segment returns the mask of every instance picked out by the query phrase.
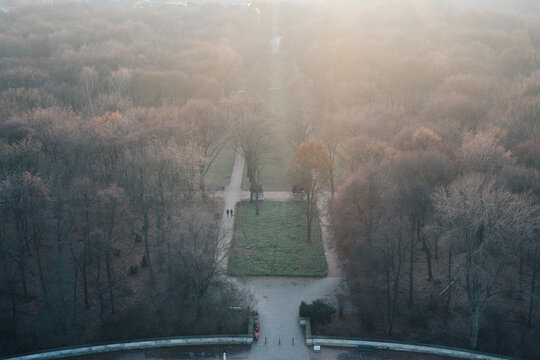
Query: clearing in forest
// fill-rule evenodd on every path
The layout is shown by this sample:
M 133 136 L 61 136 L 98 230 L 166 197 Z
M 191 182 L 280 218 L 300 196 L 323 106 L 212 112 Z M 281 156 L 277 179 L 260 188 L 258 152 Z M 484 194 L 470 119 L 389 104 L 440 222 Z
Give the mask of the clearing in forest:
M 327 268 L 324 250 L 321 238 L 321 231 L 318 216 L 314 222 L 313 227 L 312 242 L 307 244 L 306 237 L 307 225 L 301 202 L 260 202 L 260 216 L 255 215 L 255 204 L 248 202 L 240 202 L 237 207 L 235 215 L 235 230 L 228 270 L 230 275 L 265 276 L 302 276 L 325 277 Z

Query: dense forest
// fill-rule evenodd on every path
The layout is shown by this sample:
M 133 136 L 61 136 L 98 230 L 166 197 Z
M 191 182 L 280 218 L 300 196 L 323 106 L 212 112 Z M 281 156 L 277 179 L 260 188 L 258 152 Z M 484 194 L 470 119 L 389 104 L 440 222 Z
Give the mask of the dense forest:
M 538 208 L 540 157 L 540 19 L 537 14 L 519 14 L 495 10 L 474 12 L 393 3 L 385 6 L 310 7 L 290 6 L 284 16 L 282 48 L 297 67 L 300 81 L 307 86 L 320 120 L 311 128 L 301 118 L 293 119 L 299 130 L 312 129 L 308 135 L 323 140 L 336 169 L 329 175 L 339 175 L 341 183 L 333 200 L 333 232 L 344 263 L 345 274 L 357 314 L 354 322 L 339 323 L 333 330 L 339 334 L 410 339 L 420 342 L 447 344 L 528 357 L 538 355 L 539 318 L 537 314 L 540 223 Z
M 243 54 L 251 39 L 240 35 L 253 28 L 253 17 L 237 10 L 225 11 L 220 7 L 179 9 L 175 8 L 138 9 L 69 4 L 60 6 L 23 7 L 0 17 L 0 309 L 1 350 L 4 354 L 72 344 L 159 336 L 245 332 L 246 316 L 229 310 L 229 306 L 250 306 L 250 296 L 219 277 L 223 252 L 218 234 L 222 203 L 217 199 L 200 195 L 205 193 L 204 177 L 216 156 L 228 141 L 225 95 L 242 80 L 242 73 L 248 72 Z M 234 48 L 228 40 L 235 37 Z
M 219 231 L 223 203 L 204 182 L 220 154 L 237 147 L 246 159 L 249 183 L 264 183 L 266 171 L 273 160 L 270 149 L 286 149 L 290 161 L 296 148 L 306 156 L 324 151 L 325 190 L 331 198 L 331 226 L 353 310 L 318 331 L 330 335 L 384 338 L 457 346 L 529 358 L 540 354 L 539 284 L 540 248 L 540 14 L 498 9 L 464 10 L 433 1 L 339 2 L 269 4 L 253 1 L 251 6 L 233 7 L 211 4 L 190 7 L 161 5 L 145 7 L 69 4 L 22 7 L 0 16 L 0 354 L 82 343 L 172 335 L 245 332 L 245 314 L 230 311 L 229 306 L 253 306 L 251 294 L 221 276 L 224 256 Z M 279 88 L 283 93 L 279 111 L 267 90 Z

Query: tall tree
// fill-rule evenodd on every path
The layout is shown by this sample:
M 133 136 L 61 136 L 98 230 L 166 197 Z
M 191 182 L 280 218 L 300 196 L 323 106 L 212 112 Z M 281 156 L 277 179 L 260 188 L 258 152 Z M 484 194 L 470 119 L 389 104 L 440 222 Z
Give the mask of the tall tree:
M 94 113 L 94 99 L 96 95 L 98 86 L 99 76 L 98 72 L 96 71 L 94 67 L 85 66 L 81 69 L 80 76 L 80 83 L 83 91 L 86 97 L 87 112 L 91 115 Z
M 378 164 L 395 154 L 396 150 L 387 144 L 378 140 L 370 138 L 366 136 L 361 135 L 349 138 L 346 140 L 338 153 L 338 156 L 349 174 L 354 174 L 362 165 L 367 163 Z
M 289 143 L 293 148 L 295 150 L 304 142 L 310 139 L 314 131 L 314 126 L 318 115 L 315 106 L 314 100 L 309 90 L 303 86 L 299 85 L 294 88 L 291 97 L 288 102 L 289 103 L 288 112 L 288 126 L 286 134 L 286 137 Z
M 70 187 L 70 194 L 71 216 L 72 230 L 78 231 L 82 242 L 82 248 L 80 250 L 77 262 L 78 267 L 82 273 L 83 279 L 84 303 L 85 309 L 90 309 L 89 292 L 89 268 L 92 261 L 92 252 L 90 246 L 90 239 L 91 229 L 93 222 L 93 210 L 95 209 L 96 195 L 96 185 L 87 177 L 75 178 Z
M 258 195 L 262 171 L 264 167 L 270 160 L 269 154 L 272 147 L 272 128 L 269 121 L 271 113 L 266 103 L 255 97 L 246 96 L 233 99 L 229 104 L 229 115 L 234 124 L 236 140 L 245 159 L 247 171 L 247 176 L 250 183 L 250 199 L 253 199 L 255 193 L 256 214 L 259 215 L 259 197 Z
M 109 297 L 111 312 L 113 315 L 115 312 L 114 279 L 115 275 L 112 269 L 112 261 L 114 246 L 116 240 L 118 236 L 118 228 L 122 221 L 122 218 L 126 219 L 129 215 L 123 189 L 119 188 L 113 183 L 108 188 L 101 190 L 97 193 L 98 202 L 99 222 L 102 228 L 101 234 L 103 238 L 98 251 L 104 253 L 104 259 L 106 271 L 108 293 Z M 118 216 L 122 213 L 122 217 Z
M 201 155 L 199 162 L 199 187 L 204 197 L 205 194 L 205 176 L 226 143 L 228 138 L 226 130 L 226 118 L 222 116 L 218 109 L 211 101 L 190 99 L 183 107 L 180 116 L 182 116 L 182 121 L 186 123 L 186 128 L 189 138 L 199 150 Z
M 322 141 L 324 143 L 328 153 L 328 157 L 330 161 L 328 171 L 328 177 L 330 185 L 331 195 L 334 196 L 336 171 L 336 164 L 338 148 L 340 146 L 344 124 L 344 118 L 345 114 L 341 113 L 336 116 L 327 116 L 319 127 L 318 132 L 318 136 Z
M 399 286 L 404 263 L 406 258 L 407 249 L 405 231 L 406 221 L 401 209 L 397 209 L 390 217 L 390 221 L 384 224 L 381 234 L 382 238 L 378 247 L 382 255 L 382 263 L 384 266 L 384 271 L 386 303 L 387 321 L 386 330 L 387 334 L 391 334 L 393 329 L 394 322 L 398 307 Z
M 434 196 L 437 213 L 442 223 L 447 237 L 451 237 L 458 253 L 463 254 L 461 267 L 462 271 L 460 281 L 465 291 L 468 306 L 471 316 L 470 346 L 475 349 L 477 345 L 480 320 L 482 312 L 493 297 L 503 290 L 500 283 L 500 279 L 510 261 L 514 258 L 518 241 L 522 236 L 530 237 L 533 229 L 532 225 L 538 223 L 538 219 L 534 220 L 533 214 L 538 210 L 530 202 L 505 190 L 496 187 L 493 182 L 478 174 L 470 174 L 459 178 L 446 187 L 438 189 Z
M 303 189 L 306 197 L 305 206 L 305 211 L 307 223 L 307 243 L 311 242 L 312 223 L 317 213 L 317 204 L 320 194 L 324 187 L 328 182 L 328 176 L 331 163 L 325 145 L 319 141 L 311 140 L 300 145 L 290 163 L 288 173 L 293 184 Z
M 409 304 L 414 302 L 413 292 L 414 286 L 414 259 L 416 246 L 419 242 L 426 257 L 428 282 L 433 278 L 431 260 L 431 244 L 426 235 L 424 227 L 431 212 L 431 194 L 438 185 L 449 182 L 453 173 L 453 166 L 446 156 L 435 150 L 426 150 L 411 152 L 403 152 L 396 156 L 391 163 L 391 169 L 397 194 L 396 200 L 404 210 L 408 218 L 409 246 Z

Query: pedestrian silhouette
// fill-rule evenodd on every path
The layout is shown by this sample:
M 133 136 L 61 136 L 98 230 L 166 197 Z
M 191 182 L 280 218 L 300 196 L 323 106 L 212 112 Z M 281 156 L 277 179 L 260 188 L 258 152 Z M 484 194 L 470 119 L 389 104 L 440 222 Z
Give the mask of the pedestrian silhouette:
M 227 217 L 229 217 L 229 209 L 227 209 L 226 212 Z
M 233 209 L 230 209 L 231 218 L 233 215 Z

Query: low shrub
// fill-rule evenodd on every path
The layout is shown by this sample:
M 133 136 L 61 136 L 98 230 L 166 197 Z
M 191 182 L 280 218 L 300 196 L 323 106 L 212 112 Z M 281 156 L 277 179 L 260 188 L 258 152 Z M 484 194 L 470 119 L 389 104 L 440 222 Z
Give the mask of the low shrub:
M 311 319 L 311 323 L 312 327 L 315 327 L 326 324 L 331 322 L 333 317 L 336 313 L 335 307 L 327 303 L 323 299 L 318 299 L 309 304 L 303 301 L 302 300 L 299 310 L 301 317 L 308 317 Z

